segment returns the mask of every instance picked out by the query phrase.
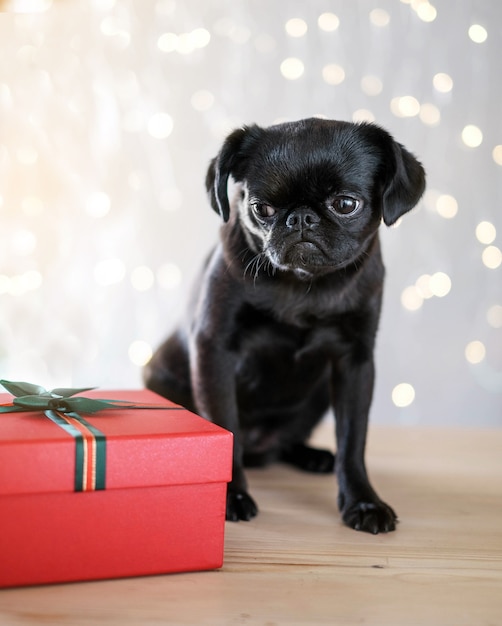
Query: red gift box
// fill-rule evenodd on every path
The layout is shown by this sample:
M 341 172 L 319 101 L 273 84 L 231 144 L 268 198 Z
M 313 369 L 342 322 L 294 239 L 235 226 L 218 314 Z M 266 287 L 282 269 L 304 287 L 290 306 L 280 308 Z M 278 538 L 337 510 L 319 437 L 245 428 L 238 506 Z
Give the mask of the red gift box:
M 105 484 L 97 485 L 92 457 L 99 453 L 99 437 L 90 436 L 85 446 L 83 491 L 76 491 L 76 438 L 42 411 L 35 411 L 0 414 L 0 587 L 133 576 L 219 568 L 223 561 L 226 484 L 231 478 L 232 434 L 149 391 L 87 391 L 85 397 L 118 399 L 139 405 L 152 404 L 162 408 L 119 408 L 82 416 L 88 427 L 104 434 L 106 459 L 102 459 Z M 12 402 L 11 395 L 0 393 L 0 405 Z

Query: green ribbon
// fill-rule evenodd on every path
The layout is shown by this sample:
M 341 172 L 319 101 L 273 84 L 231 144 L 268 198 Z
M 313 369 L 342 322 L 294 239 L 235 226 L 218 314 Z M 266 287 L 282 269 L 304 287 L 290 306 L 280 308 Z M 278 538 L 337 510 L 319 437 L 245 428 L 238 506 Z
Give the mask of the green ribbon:
M 59 388 L 49 391 L 39 385 L 23 382 L 15 382 L 0 380 L 0 384 L 15 397 L 11 405 L 0 405 L 0 413 L 45 410 L 53 410 L 63 412 L 80 412 L 88 414 L 92 414 L 104 409 L 123 408 L 145 408 L 126 401 L 106 399 L 98 399 L 81 397 L 73 398 L 74 395 L 96 389 L 92 387 L 82 388 Z
M 62 414 L 77 421 L 82 425 L 93 435 L 96 448 L 95 476 L 94 483 L 92 490 L 104 490 L 106 486 L 106 439 L 105 434 L 93 426 L 77 413 L 70 411 L 62 411 L 48 410 L 44 412 L 48 418 L 74 438 L 75 442 L 75 461 L 74 492 L 87 491 L 84 473 L 85 462 L 84 457 L 84 437 L 75 426 L 67 422 Z
M 16 382 L 0 380 L 0 384 L 14 396 L 11 404 L 0 405 L 0 413 L 5 413 L 35 411 L 43 411 L 46 417 L 62 428 L 75 439 L 75 491 L 86 491 L 85 472 L 85 440 L 83 435 L 71 421 L 75 420 L 94 438 L 95 446 L 95 479 L 93 489 L 98 490 L 105 489 L 106 465 L 106 435 L 84 419 L 79 413 L 92 414 L 105 409 L 136 408 L 166 408 L 160 405 L 145 405 L 112 399 L 98 399 L 82 397 L 72 397 L 77 394 L 92 390 L 92 387 L 84 388 L 57 388 L 49 391 L 38 385 L 25 382 Z

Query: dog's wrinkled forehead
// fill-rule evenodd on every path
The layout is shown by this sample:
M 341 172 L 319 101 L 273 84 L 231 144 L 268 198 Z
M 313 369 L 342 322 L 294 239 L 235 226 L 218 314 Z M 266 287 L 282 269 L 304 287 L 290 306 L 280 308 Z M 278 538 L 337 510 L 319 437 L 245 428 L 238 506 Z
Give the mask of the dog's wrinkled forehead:
M 351 191 L 370 196 L 382 159 L 378 144 L 365 131 L 365 127 L 348 123 L 319 120 L 315 119 L 269 127 L 256 143 L 246 165 L 245 177 L 251 194 L 277 205 L 300 201 L 310 202 L 318 201 L 335 192 Z

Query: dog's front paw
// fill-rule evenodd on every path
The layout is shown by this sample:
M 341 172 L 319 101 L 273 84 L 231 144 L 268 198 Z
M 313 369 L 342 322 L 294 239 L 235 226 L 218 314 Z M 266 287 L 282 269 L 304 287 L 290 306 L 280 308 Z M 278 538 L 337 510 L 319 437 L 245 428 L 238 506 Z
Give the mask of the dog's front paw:
M 226 520 L 231 521 L 239 521 L 241 520 L 248 521 L 257 515 L 258 511 L 257 505 L 247 492 L 243 491 L 236 491 L 228 489 L 227 493 L 226 508 Z
M 395 530 L 398 519 L 396 514 L 392 508 L 381 500 L 373 502 L 371 501 L 358 501 L 342 509 L 342 518 L 345 524 L 356 530 L 368 532 L 374 534 L 390 532 Z

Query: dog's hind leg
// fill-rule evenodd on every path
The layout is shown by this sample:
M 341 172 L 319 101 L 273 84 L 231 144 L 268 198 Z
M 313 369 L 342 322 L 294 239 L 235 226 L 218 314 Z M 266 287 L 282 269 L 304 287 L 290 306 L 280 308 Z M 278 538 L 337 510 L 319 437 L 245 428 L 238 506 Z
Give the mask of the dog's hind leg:
M 328 450 L 313 448 L 301 443 L 297 443 L 282 452 L 280 458 L 281 461 L 308 472 L 317 473 L 333 473 L 335 465 L 335 455 Z
M 146 366 L 143 375 L 146 387 L 171 401 L 184 407 L 191 411 L 196 413 L 191 387 L 188 356 L 185 343 L 179 333 L 174 333 L 157 350 L 151 360 Z

